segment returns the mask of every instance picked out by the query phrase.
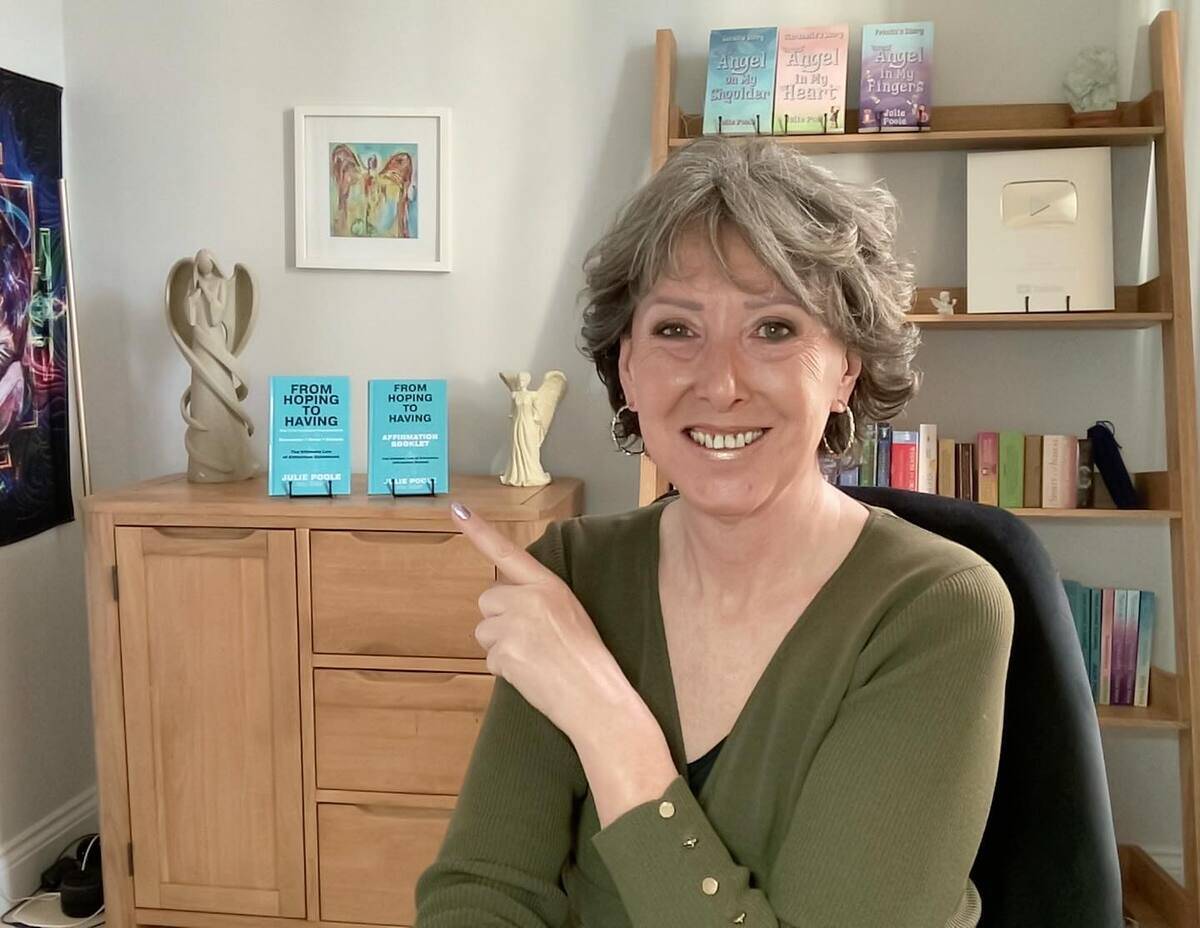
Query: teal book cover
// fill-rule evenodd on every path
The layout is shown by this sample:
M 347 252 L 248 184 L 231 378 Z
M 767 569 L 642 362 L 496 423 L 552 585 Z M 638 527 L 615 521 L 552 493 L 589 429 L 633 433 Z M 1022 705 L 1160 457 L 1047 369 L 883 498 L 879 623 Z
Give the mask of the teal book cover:
M 702 130 L 704 135 L 749 134 L 771 134 L 775 87 L 778 28 L 773 27 L 712 30 L 710 34 L 707 81 Z
M 348 376 L 301 377 L 295 376 L 271 376 L 270 381 L 268 486 L 270 496 L 348 495 L 351 491 L 350 434 L 350 382 Z
M 1136 669 L 1133 705 L 1147 708 L 1154 620 L 1156 608 L 1155 594 L 1151 591 L 1139 591 L 1139 619 L 1137 635 Z
M 368 382 L 368 494 L 410 495 L 449 492 L 447 391 L 445 379 L 373 379 Z
M 1098 588 L 1088 588 L 1090 601 L 1090 612 L 1089 659 L 1088 670 L 1094 700 L 1098 705 L 1099 699 L 1100 649 L 1102 633 L 1102 591 Z

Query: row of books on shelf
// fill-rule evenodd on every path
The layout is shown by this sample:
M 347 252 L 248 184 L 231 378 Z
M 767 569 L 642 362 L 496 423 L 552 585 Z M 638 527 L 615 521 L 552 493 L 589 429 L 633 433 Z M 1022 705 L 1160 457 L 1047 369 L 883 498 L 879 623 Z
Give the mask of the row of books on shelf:
M 1126 705 L 1144 707 L 1148 706 L 1151 648 L 1157 600 L 1153 592 L 1144 590 L 1086 586 L 1076 581 L 1063 579 L 1063 584 L 1073 617 L 1095 703 L 1099 705 Z
M 709 64 L 703 119 L 703 134 L 789 134 L 844 133 L 850 26 L 846 24 L 819 26 L 719 29 L 710 31 Z M 930 129 L 933 22 L 864 24 L 862 31 L 858 132 L 924 131 Z
M 880 486 L 914 490 L 1008 508 L 1093 508 L 1098 477 L 1094 470 L 1091 438 L 1070 435 L 1030 434 L 1014 431 L 980 431 L 972 443 L 939 437 L 937 424 L 920 424 L 917 430 L 896 429 L 887 422 L 867 424 L 858 463 L 840 466 L 830 459 L 823 462 L 825 480 L 840 486 Z

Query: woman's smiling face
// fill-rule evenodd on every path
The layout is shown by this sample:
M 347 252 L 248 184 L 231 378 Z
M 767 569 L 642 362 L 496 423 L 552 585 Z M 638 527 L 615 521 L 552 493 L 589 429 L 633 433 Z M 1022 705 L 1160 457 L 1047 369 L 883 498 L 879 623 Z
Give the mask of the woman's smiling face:
M 693 230 L 680 239 L 674 273 L 664 273 L 635 308 L 630 332 L 621 339 L 619 372 L 627 404 L 636 412 L 647 453 L 681 493 L 709 512 L 734 515 L 758 508 L 796 481 L 821 480 L 816 455 L 829 415 L 848 398 L 862 364 L 821 321 L 807 312 L 756 257 L 735 229 L 722 228 L 722 248 L 731 272 L 727 277 L 704 232 Z

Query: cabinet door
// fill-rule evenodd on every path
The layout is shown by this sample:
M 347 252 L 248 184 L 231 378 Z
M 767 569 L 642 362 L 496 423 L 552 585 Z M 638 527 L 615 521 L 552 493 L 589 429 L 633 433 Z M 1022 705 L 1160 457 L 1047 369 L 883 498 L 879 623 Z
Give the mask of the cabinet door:
M 118 527 L 116 537 L 135 904 L 142 907 L 304 917 L 305 910 L 295 557 L 293 532 L 231 529 Z

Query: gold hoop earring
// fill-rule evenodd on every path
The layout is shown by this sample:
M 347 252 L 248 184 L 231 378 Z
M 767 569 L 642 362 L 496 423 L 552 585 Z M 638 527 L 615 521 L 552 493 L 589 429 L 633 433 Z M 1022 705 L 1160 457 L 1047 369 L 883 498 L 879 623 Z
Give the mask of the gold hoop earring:
M 827 453 L 831 456 L 837 458 L 841 458 L 849 452 L 854 443 L 855 437 L 855 422 L 853 413 L 848 403 L 841 412 L 849 416 L 849 425 L 847 441 L 844 448 L 839 452 L 835 452 L 829 444 L 826 436 L 822 435 L 822 442 Z

